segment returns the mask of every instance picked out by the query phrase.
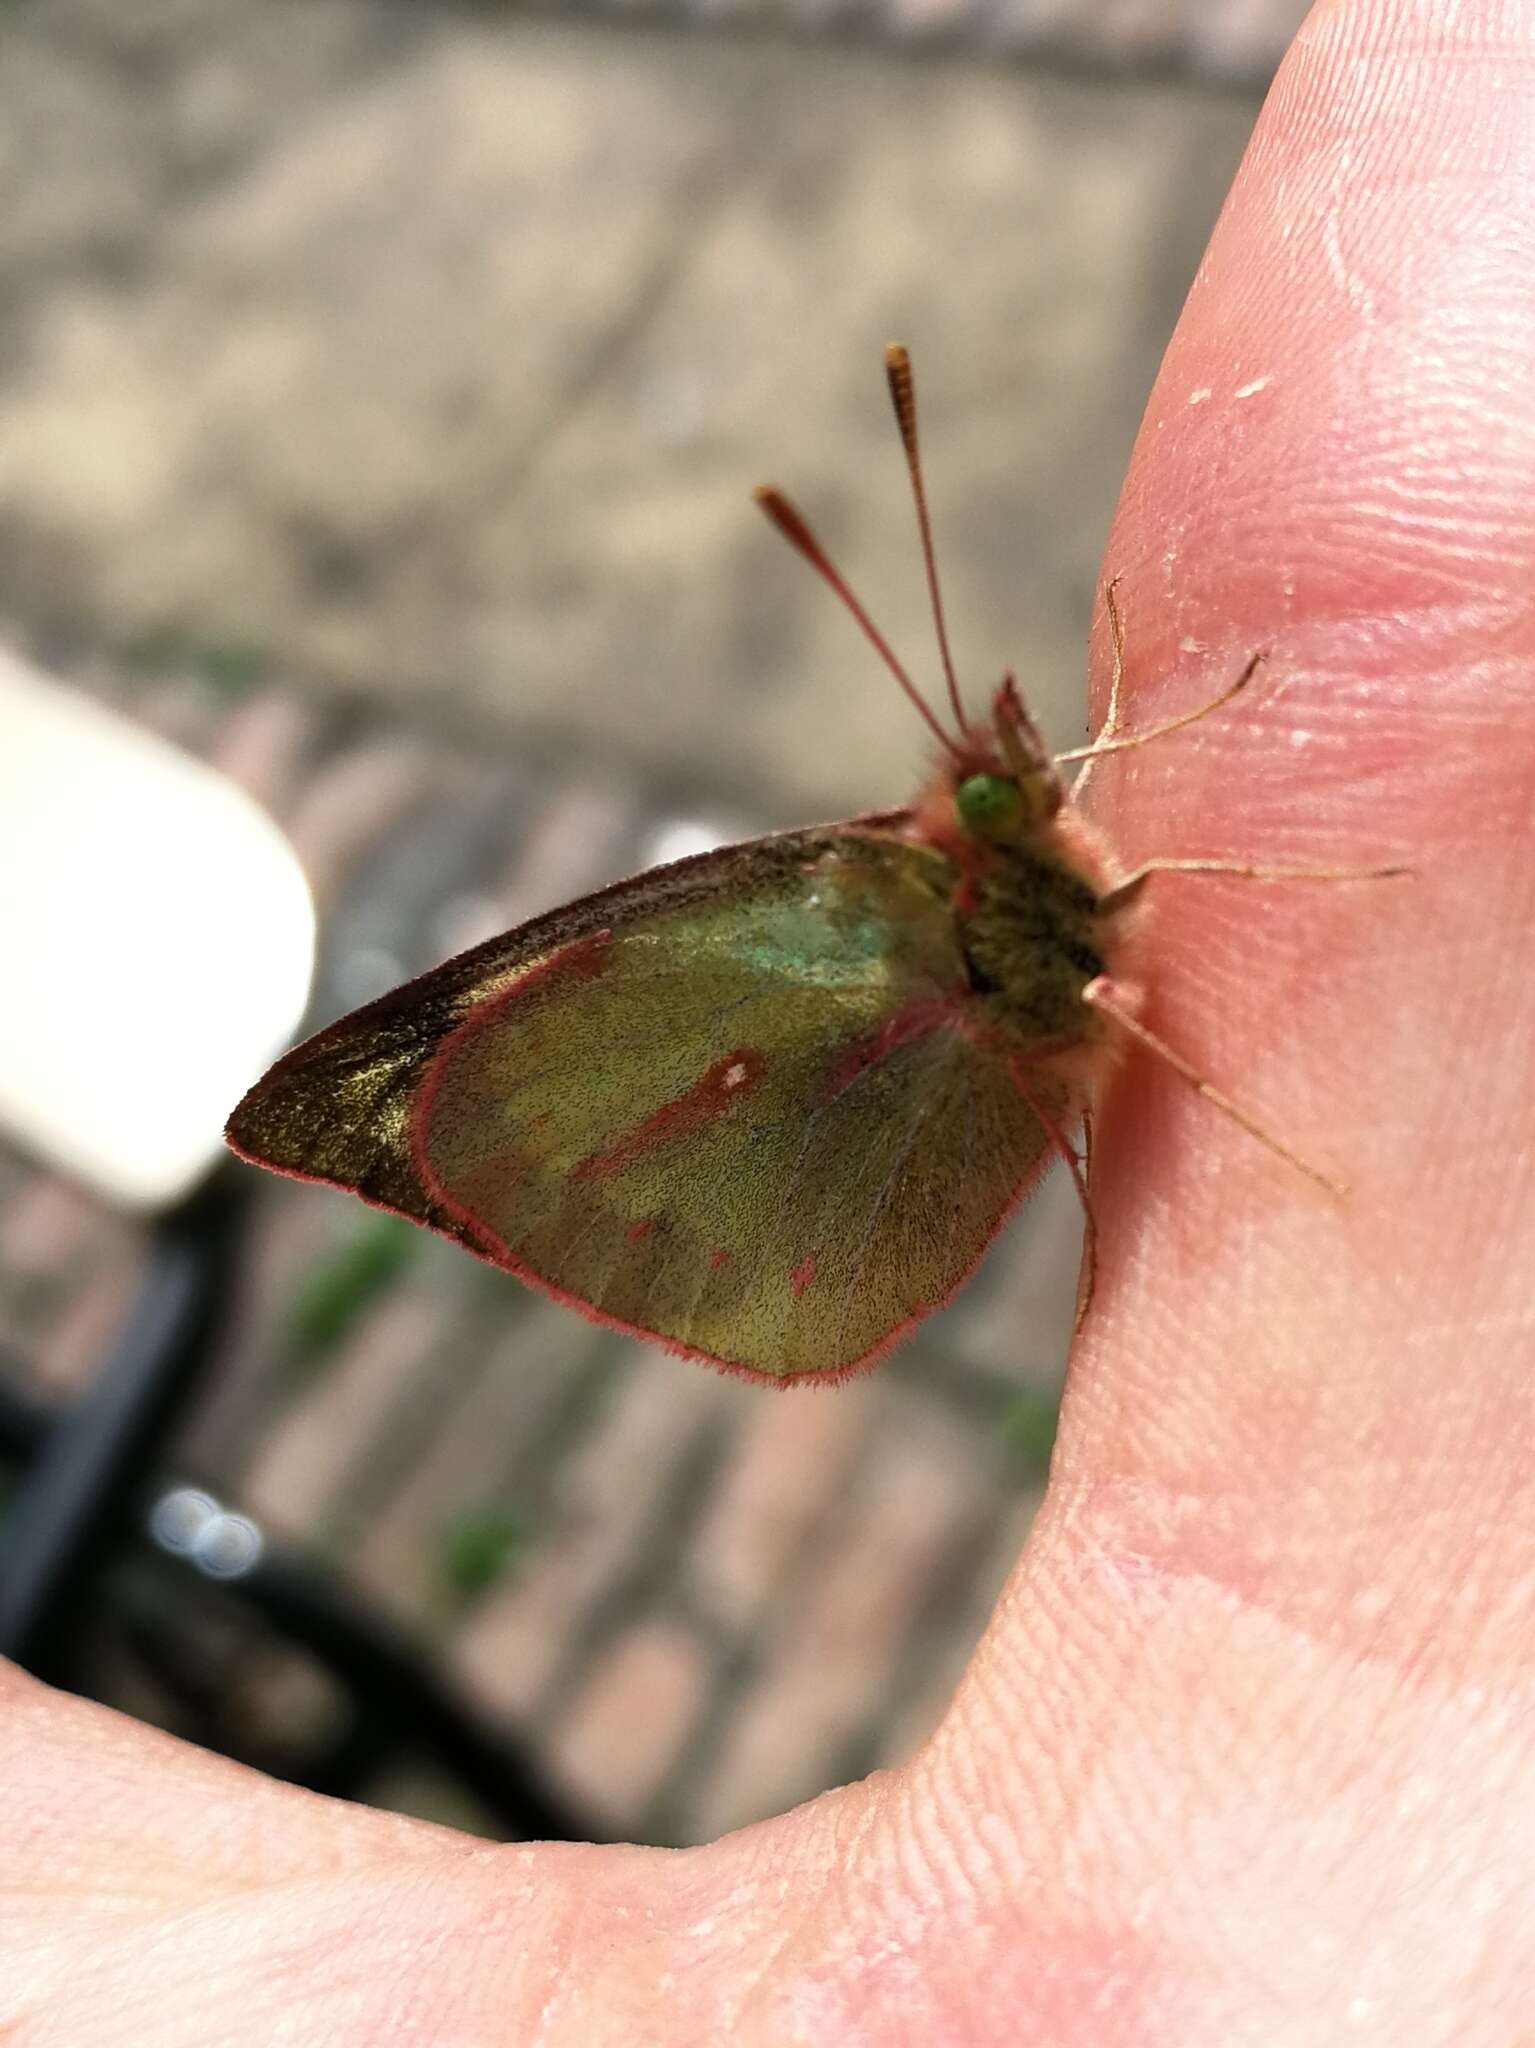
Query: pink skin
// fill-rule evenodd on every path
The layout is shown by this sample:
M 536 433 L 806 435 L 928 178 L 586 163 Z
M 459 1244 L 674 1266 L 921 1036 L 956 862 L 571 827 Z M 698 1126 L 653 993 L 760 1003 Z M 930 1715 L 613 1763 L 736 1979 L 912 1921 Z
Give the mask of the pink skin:
M 0 1691 L 0 2031 L 10 2048 L 431 2043 L 943 2043 L 975 2048 L 1519 2047 L 1531 2039 L 1535 1813 L 1535 980 L 1535 597 L 1535 32 L 1524 0 L 1339 0 L 1315 14 L 1283 72 L 1156 387 L 1109 550 L 1130 626 L 1129 727 L 1190 703 L 1234 653 L 1270 648 L 1270 671 L 1241 713 L 1098 769 L 1092 799 L 1122 853 L 1413 861 L 1419 881 L 1358 891 L 1162 878 L 1147 1020 L 1213 1076 L 1283 1111 L 1285 1134 L 1351 1181 L 1343 1206 L 1297 1180 L 1136 1050 L 1110 1082 L 1095 1140 L 1098 1295 L 1078 1343 L 1049 1503 L 938 1737 L 905 1766 L 696 1852 L 495 1848 L 284 1790 L 17 1677 Z

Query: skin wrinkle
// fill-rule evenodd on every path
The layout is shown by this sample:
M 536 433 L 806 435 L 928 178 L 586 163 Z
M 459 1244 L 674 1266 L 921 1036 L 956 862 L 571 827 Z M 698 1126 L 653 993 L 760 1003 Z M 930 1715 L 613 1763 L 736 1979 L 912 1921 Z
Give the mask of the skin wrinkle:
M 968 1772 L 966 1750 L 945 1758 L 941 1732 L 923 1755 L 939 1768 L 917 1772 L 906 1796 L 890 1803 L 898 1821 L 904 1819 L 910 1847 L 898 1857 L 909 1898 L 943 1901 L 943 1910 L 965 1914 L 1019 1881 L 1019 1845 L 1011 1818 L 1021 1789 L 1013 1777 L 1005 1785 L 993 1775 Z M 1011 1722 L 1020 1757 L 1027 1759 L 1041 1730 L 1031 1727 L 1025 1693 L 1020 1714 L 1018 1696 L 988 1700 L 984 1690 L 968 1702 L 971 1714 L 991 1713 L 1000 1725 Z M 1028 1785 L 1031 1774 L 1025 1761 L 1024 1803 L 1032 1830 L 1041 1826 L 1046 1804 L 1041 1787 Z M 950 1800 L 937 1792 L 945 1762 L 957 1767 Z M 962 1785 L 964 1805 L 956 1803 Z
M 1419 1571 L 1410 1565 L 1410 1543 L 1427 1539 L 1440 1516 L 1446 1516 L 1454 1527 L 1457 1516 L 1463 1520 L 1466 1511 L 1461 1498 L 1466 1483 L 1453 1483 L 1442 1506 L 1429 1512 L 1429 1503 L 1422 1502 L 1422 1477 L 1406 1462 L 1399 1462 L 1391 1481 L 1404 1506 L 1409 1501 L 1416 1508 L 1406 1551 L 1398 1541 L 1393 1561 L 1409 1582 L 1419 1578 L 1433 1586 L 1436 1575 L 1431 1571 Z M 1475 1416 L 1456 1427 L 1464 1403 L 1456 1404 L 1454 1386 L 1443 1386 L 1439 1400 L 1443 1414 L 1423 1417 L 1448 1444 L 1458 1438 L 1473 1447 L 1480 1432 Z M 1443 1612 L 1431 1608 L 1416 1624 L 1419 1638 L 1431 1638 L 1443 1629 Z M 1466 1588 L 1462 1551 L 1445 1562 L 1445 1580 L 1450 1587 Z M 1322 1525 L 1322 1544 L 1337 1544 L 1336 1523 L 1340 1508 L 1332 1505 L 1327 1523 Z M 1389 1526 L 1394 1512 L 1391 1493 L 1373 1512 L 1373 1521 Z M 1376 1541 L 1368 1526 L 1361 1526 L 1354 1543 L 1366 1553 Z M 1364 1489 L 1379 1489 L 1379 1481 L 1368 1466 L 1361 1466 Z M 1489 1508 L 1491 1514 L 1506 1519 L 1510 1511 L 1520 1518 L 1518 1501 L 1503 1509 Z M 1509 1416 L 1501 1424 L 1517 1432 L 1521 1418 Z M 1110 1490 L 1115 1484 L 1109 1475 L 1103 1475 L 1103 1485 Z M 1342 1416 L 1348 1410 L 1343 1403 L 1336 1403 Z M 1335 1496 L 1340 1484 L 1332 1479 Z M 1460 1467 L 1451 1463 L 1451 1475 Z M 1423 1565 L 1433 1565 L 1433 1555 Z M 1522 1520 L 1530 1520 L 1526 1508 Z M 1374 1459 L 1376 1471 L 1380 1460 Z
M 808 1961 L 817 1958 L 825 1946 L 823 1920 L 834 1927 L 857 1926 L 864 1917 L 864 1858 L 867 1845 L 885 1835 L 893 1810 L 898 1821 L 904 1802 L 888 1797 L 893 1782 L 888 1774 L 878 1772 L 865 1781 L 865 1795 L 854 1808 L 839 1805 L 838 1855 L 823 1877 L 829 1910 L 809 1925 L 811 1944 L 805 1944 L 806 1926 L 800 1927 L 796 1943 L 785 1942 L 779 1952 L 788 1958 L 798 1949 Z
M 1293 1720 L 1298 1701 L 1310 1707 L 1309 1724 L 1314 1742 L 1325 1752 L 1328 1740 L 1328 1719 L 1337 1712 L 1337 1700 L 1327 1686 L 1313 1687 L 1314 1697 L 1304 1689 L 1292 1688 L 1290 1693 L 1278 1702 L 1283 1717 Z M 1370 1812 L 1380 1810 L 1380 1801 L 1366 1804 L 1361 1823 L 1368 1826 Z M 1341 1778 L 1333 1790 L 1335 1794 L 1346 1796 L 1349 1788 L 1347 1778 Z M 1200 1887 L 1196 1884 L 1189 1897 L 1189 1905 L 1193 1907 L 1200 1894 Z M 1316 1871 L 1316 1860 L 1314 1855 L 1307 1860 L 1308 1874 Z M 1215 1873 L 1207 1871 L 1197 1874 L 1206 1881 L 1212 1881 Z M 1219 1784 L 1218 1772 L 1211 1780 L 1211 1784 Z M 1352 1687 L 1353 1681 L 1351 1676 L 1346 1682 Z
M 1132 1476 L 1119 1483 L 1106 1476 L 1083 1489 L 1080 1498 L 1062 1506 L 1062 1541 L 1075 1547 L 1074 1565 L 1082 1574 L 1119 1586 L 1201 1585 L 1239 1611 L 1269 1616 L 1316 1646 L 1334 1648 L 1330 1634 L 1296 1613 L 1282 1598 L 1270 1597 L 1265 1577 L 1282 1562 L 1282 1540 L 1277 1534 L 1270 1555 L 1213 1552 L 1225 1569 L 1216 1569 L 1205 1550 L 1195 1559 L 1179 1554 L 1177 1537 L 1192 1519 L 1203 1536 L 1239 1496 L 1234 1493 L 1224 1505 L 1205 1492 L 1155 1498 L 1145 1482 Z M 1387 1646 L 1382 1629 L 1349 1632 L 1361 1665 L 1378 1665 L 1406 1684 L 1420 1683 L 1442 1691 L 1442 1679 L 1420 1667 L 1424 1643 L 1441 1628 L 1452 1603 L 1477 1598 L 1476 1570 L 1485 1532 L 1473 1526 L 1466 1533 L 1454 1567 L 1443 1574 L 1441 1605 L 1429 1609 L 1423 1630 L 1398 1651 Z M 1410 1577 L 1416 1572 L 1410 1535 L 1405 1552 L 1399 1539 L 1393 1562 Z M 1413 1475 L 1402 1472 L 1404 1489 Z

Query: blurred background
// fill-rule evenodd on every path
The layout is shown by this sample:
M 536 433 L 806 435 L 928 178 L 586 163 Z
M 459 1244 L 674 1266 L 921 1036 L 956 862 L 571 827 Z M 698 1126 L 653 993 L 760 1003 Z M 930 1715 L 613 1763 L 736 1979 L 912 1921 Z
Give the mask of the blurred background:
M 901 802 L 923 765 L 922 731 L 842 614 L 750 506 L 756 480 L 786 485 L 920 676 L 934 666 L 911 511 L 880 369 L 887 338 L 911 345 L 955 647 L 974 700 L 1013 665 L 1059 745 L 1083 737 L 1082 655 L 1104 536 L 1141 405 L 1299 0 L 615 0 L 555 9 L 342 0 L 8 0 L 0 26 L 0 638 L 11 650 L 11 802 L 43 787 L 15 740 L 28 676 L 208 764 L 279 823 L 313 891 L 320 943 L 305 1021 L 316 1025 L 479 938 L 626 871 L 715 840 Z M 0 1031 L 0 1642 L 62 1681 L 302 1781 L 498 1833 L 536 1822 L 665 1843 L 702 1839 L 909 1753 L 936 1722 L 1027 1528 L 1047 1462 L 1077 1264 L 1071 1191 L 1049 1182 L 963 1297 L 865 1381 L 774 1396 L 597 1330 L 439 1242 L 336 1194 L 213 1165 L 216 1118 L 200 1165 L 147 1190 L 63 1128 L 92 1115 L 73 1081 L 100 1062 L 145 1135 L 175 1123 L 174 1072 L 215 1028 L 177 981 L 219 981 L 227 1017 L 253 1027 L 232 955 L 281 1013 L 264 917 L 217 865 L 212 827 L 180 835 L 173 860 L 217 899 L 188 912 L 171 884 L 135 883 L 110 974 L 96 948 L 112 854 L 78 862 L 71 898 L 0 969 L 52 1048 L 62 1124 L 31 1113 L 46 1088 Z M 107 737 L 103 785 L 128 806 L 111 844 L 127 858 L 173 811 Z M 52 875 L 86 823 L 71 738 L 48 742 L 65 784 L 26 843 Z M 3 890 L 21 903 L 33 878 L 14 856 Z M 264 1058 L 240 1045 L 231 1101 Z

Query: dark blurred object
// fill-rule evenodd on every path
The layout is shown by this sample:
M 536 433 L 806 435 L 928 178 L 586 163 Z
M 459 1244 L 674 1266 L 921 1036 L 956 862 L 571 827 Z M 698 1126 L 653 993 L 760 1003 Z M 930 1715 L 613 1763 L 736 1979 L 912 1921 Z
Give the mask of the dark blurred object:
M 334 1797 L 367 1797 L 384 1773 L 424 1764 L 478 1807 L 481 1825 L 517 1839 L 594 1839 L 598 1831 L 548 1792 L 526 1756 L 457 1698 L 399 1636 L 339 1585 L 186 1482 L 151 1479 L 160 1446 L 196 1397 L 213 1358 L 241 1247 L 250 1189 L 246 1176 L 221 1174 L 156 1227 L 139 1298 L 88 1395 L 73 1413 L 57 1412 L 18 1391 L 24 1375 L 0 1362 L 0 1466 L 16 1474 L 0 1532 L 0 1653 L 71 1691 L 115 1700 L 153 1692 L 158 1722 L 238 1760 Z M 327 1694 L 322 1712 L 294 1713 L 294 1671 L 273 1677 L 283 1658 L 310 1667 L 308 1692 Z M 223 1612 L 209 1610 L 210 1586 L 220 1593 Z M 263 1690 L 276 1713 L 260 1713 Z
M 90 1388 L 73 1415 L 52 1430 L 7 1513 L 0 1556 L 0 1654 L 56 1683 L 77 1687 L 79 1621 L 130 1494 L 197 1392 L 204 1362 L 215 1352 L 233 1285 L 237 1252 L 250 1191 L 232 1174 L 222 1171 L 156 1225 L 137 1300 Z

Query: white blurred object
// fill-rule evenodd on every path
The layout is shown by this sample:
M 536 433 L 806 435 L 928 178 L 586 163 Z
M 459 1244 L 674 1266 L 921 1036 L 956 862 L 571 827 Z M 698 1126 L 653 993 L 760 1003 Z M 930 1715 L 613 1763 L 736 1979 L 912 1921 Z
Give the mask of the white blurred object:
M 259 1561 L 265 1544 L 260 1528 L 246 1516 L 226 1508 L 205 1491 L 180 1486 L 159 1497 L 150 1513 L 149 1528 L 153 1540 L 169 1553 L 186 1558 L 209 1578 L 230 1579 L 246 1575 Z
M 241 1093 L 290 1039 L 306 1004 L 314 955 L 314 912 L 306 881 L 285 838 L 264 811 L 227 779 L 0 649 L 0 1132 L 122 1206 L 163 1207 L 190 1189 L 220 1154 L 222 1124 Z
M 649 836 L 643 848 L 642 867 L 663 865 L 688 857 L 708 852 L 746 836 L 741 830 L 732 831 L 718 822 L 699 818 L 675 818 L 658 826 Z

